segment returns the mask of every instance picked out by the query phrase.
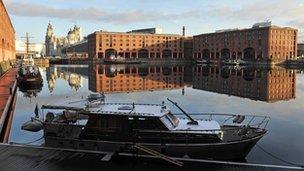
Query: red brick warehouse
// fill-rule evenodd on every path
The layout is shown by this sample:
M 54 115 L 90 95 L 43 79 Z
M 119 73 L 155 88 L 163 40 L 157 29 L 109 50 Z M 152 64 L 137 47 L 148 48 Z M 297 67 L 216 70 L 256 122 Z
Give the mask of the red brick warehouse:
M 0 62 L 7 61 L 15 59 L 15 31 L 8 14 L 5 7 L 3 3 L 3 1 L 1 1 L 0 4 Z
M 280 27 L 272 25 L 268 22 L 264 23 L 259 23 L 255 24 L 252 28 L 242 29 L 237 29 L 219 30 L 213 33 L 209 33 L 205 34 L 197 35 L 193 37 L 193 59 L 219 60 L 236 59 L 241 59 L 251 61 L 266 61 L 281 62 L 290 59 L 295 59 L 297 56 L 297 43 L 298 33 L 297 29 L 295 29 L 288 27 Z
M 88 36 L 88 50 L 90 58 L 97 58 L 102 59 L 110 57 L 112 55 L 119 56 L 127 58 L 149 58 L 153 59 L 172 58 L 177 58 L 181 59 L 184 58 L 184 38 L 182 35 L 174 34 L 160 34 L 138 33 L 114 32 L 98 31 Z

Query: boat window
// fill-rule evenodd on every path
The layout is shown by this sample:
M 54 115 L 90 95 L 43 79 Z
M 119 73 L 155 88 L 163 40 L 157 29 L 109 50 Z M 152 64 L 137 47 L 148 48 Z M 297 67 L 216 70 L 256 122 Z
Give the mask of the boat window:
M 172 129 L 176 126 L 172 123 L 174 122 L 171 122 L 171 121 L 167 115 L 164 116 L 159 119 L 166 125 L 166 127 L 170 128 L 168 129 Z
M 174 127 L 178 126 L 179 122 L 179 119 L 170 112 L 167 114 L 167 115 L 171 121 L 174 125 Z
M 131 106 L 122 106 L 118 107 L 118 110 L 132 110 L 134 108 Z

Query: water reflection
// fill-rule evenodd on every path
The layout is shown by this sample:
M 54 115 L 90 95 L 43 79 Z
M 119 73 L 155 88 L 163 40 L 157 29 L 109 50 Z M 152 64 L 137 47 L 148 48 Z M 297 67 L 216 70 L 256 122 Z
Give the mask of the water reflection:
M 266 69 L 246 68 L 239 69 L 233 68 L 232 69 L 228 68 L 209 67 L 201 66 L 194 66 L 193 69 L 193 88 L 203 90 L 224 94 L 247 98 L 254 100 L 257 100 L 269 102 L 277 102 L 275 101 L 294 99 L 295 97 L 295 92 L 296 88 L 295 84 L 296 76 L 296 72 L 292 70 L 288 70 L 280 68 L 276 68 L 271 70 Z
M 293 70 L 288 70 L 281 68 L 266 69 L 258 68 L 243 68 L 213 67 L 194 65 L 196 66 L 142 66 L 110 65 L 91 65 L 89 68 L 89 90 L 96 92 L 103 92 L 107 93 L 118 92 L 148 91 L 159 90 L 181 89 L 187 86 L 191 86 L 195 89 L 241 97 L 256 100 L 268 102 L 274 102 L 284 100 L 294 99 L 296 87 L 295 83 L 296 77 L 296 72 Z
M 80 71 L 74 68 L 64 67 L 48 67 L 46 71 L 46 75 L 48 86 L 48 88 L 51 94 L 53 92 L 56 84 L 56 82 L 58 79 L 63 80 L 65 80 L 71 88 L 72 89 L 76 91 L 78 91 L 83 85 L 83 77 L 82 75 L 77 73 L 77 71 Z
M 41 86 L 29 88 L 23 87 L 19 87 L 19 91 L 23 93 L 23 97 L 28 98 L 30 98 L 37 97 L 37 96 L 42 90 L 42 86 L 43 88 L 42 84 Z
M 24 97 L 24 93 L 19 91 L 9 142 L 27 143 L 40 138 L 44 133 L 33 134 L 20 130 L 20 126 L 29 119 L 32 114 L 36 104 L 53 104 L 70 99 L 72 100 L 84 97 L 91 93 L 89 90 L 96 92 L 104 91 L 107 92 L 107 100 L 111 102 L 159 103 L 167 97 L 170 97 L 179 103 L 186 111 L 193 112 L 214 112 L 264 115 L 266 114 L 271 117 L 271 121 L 268 126 L 269 134 L 262 139 L 260 143 L 266 149 L 282 158 L 299 163 L 303 163 L 304 151 L 302 147 L 304 142 L 303 135 L 304 129 L 303 110 L 304 74 L 293 70 L 288 70 L 280 68 L 267 69 L 253 68 L 222 68 L 218 67 L 194 66 L 131 66 L 119 65 L 111 66 L 95 65 L 80 67 L 82 66 L 51 66 L 42 72 L 44 82 L 44 86 L 41 92 L 37 91 L 38 96 L 30 101 Z M 254 148 L 246 159 L 250 162 L 273 164 L 285 164 L 270 157 L 258 149 Z M 76 83 L 80 88 L 77 90 L 73 88 Z M 45 143 L 41 141 L 34 144 L 39 145 Z M 75 79 L 73 75 L 77 75 L 80 79 Z M 182 95 L 181 91 L 185 89 L 185 95 Z M 150 90 L 164 90 L 151 92 Z M 72 79 L 79 80 L 73 82 Z M 129 94 L 126 92 L 134 92 Z
M 184 66 L 139 66 L 111 65 L 113 66 L 105 65 L 91 65 L 89 71 L 90 69 L 89 82 L 89 90 L 96 92 L 102 92 L 106 93 L 115 92 L 125 92 L 142 91 L 146 90 L 150 91 L 157 90 L 164 90 L 177 89 L 181 88 L 185 86 L 184 79 Z

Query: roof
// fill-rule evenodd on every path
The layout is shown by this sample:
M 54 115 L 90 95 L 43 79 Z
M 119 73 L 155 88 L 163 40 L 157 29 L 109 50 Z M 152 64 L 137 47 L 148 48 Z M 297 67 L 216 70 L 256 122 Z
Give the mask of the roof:
M 86 107 L 87 100 L 82 100 L 82 101 L 70 102 L 65 102 L 59 105 L 44 105 L 43 104 L 42 109 L 50 109 L 65 110 L 63 109 L 69 110 L 82 111 L 85 115 L 86 113 L 90 114 L 111 115 L 119 115 L 140 116 L 160 117 L 167 113 L 169 109 L 159 104 L 144 104 L 122 103 L 104 103 L 89 107 Z M 133 108 L 134 105 L 134 110 Z
M 131 32 L 130 33 L 126 32 L 118 32 L 106 31 L 100 30 L 102 31 L 97 31 L 94 33 L 99 34 L 104 34 L 102 33 L 107 34 L 123 34 L 127 35 L 125 34 L 132 35 L 143 35 L 150 36 L 148 35 L 153 36 L 174 36 L 183 37 L 182 35 L 176 34 L 160 34 L 154 33 L 156 34 L 147 33 Z
M 259 30 L 276 29 L 280 29 L 293 30 L 297 30 L 297 29 L 289 27 L 282 27 L 274 25 L 270 25 L 272 26 L 262 27 L 247 28 L 237 29 L 224 29 L 219 31 L 221 32 L 216 32 L 204 33 L 192 36 L 195 37 L 196 37 L 208 35 L 213 35 L 229 33 L 238 32 L 242 32 L 255 30 Z

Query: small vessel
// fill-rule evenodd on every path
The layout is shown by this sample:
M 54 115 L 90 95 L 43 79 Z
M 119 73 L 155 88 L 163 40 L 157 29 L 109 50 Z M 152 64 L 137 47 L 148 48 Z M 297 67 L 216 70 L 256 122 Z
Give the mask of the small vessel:
M 40 72 L 38 68 L 34 65 L 24 65 L 19 68 L 17 82 L 19 86 L 34 87 L 38 87 L 42 85 L 43 84 L 43 80 Z
M 112 152 L 122 152 L 131 153 L 133 145 L 139 145 L 165 155 L 172 157 L 187 157 L 201 159 L 232 160 L 237 159 L 244 159 L 250 151 L 253 146 L 267 133 L 266 127 L 270 119 L 268 116 L 259 116 L 228 114 L 212 114 L 208 113 L 194 114 L 189 114 L 185 111 L 174 101 L 167 99 L 183 113 L 181 114 L 173 114 L 163 101 L 161 104 L 110 103 L 106 103 L 103 98 L 96 97 L 96 95 L 91 95 L 87 99 L 74 102 L 66 102 L 59 105 L 43 105 L 41 110 L 47 110 L 47 118 L 43 123 L 44 137 L 46 146 L 60 148 L 71 148 Z
M 137 59 L 128 59 L 128 60 L 125 58 L 118 56 L 112 55 L 108 58 L 103 60 L 105 61 L 104 62 L 107 64 L 138 64 L 143 62 Z
M 90 102 L 96 101 L 103 102 L 105 101 L 105 96 L 102 92 L 100 93 L 94 93 L 90 94 L 87 98 L 87 101 Z
M 209 60 L 201 59 L 203 60 L 196 60 L 196 63 L 199 64 L 209 64 L 213 63 Z
M 246 62 L 240 59 L 234 60 L 236 59 L 232 60 L 225 60 L 221 62 L 223 65 L 228 65 L 235 66 L 246 65 Z
M 237 60 L 224 60 L 226 61 L 222 61 L 223 66 L 224 65 L 228 65 L 237 66 L 241 63 Z
M 35 113 L 35 117 L 31 117 L 31 120 L 26 122 L 23 125 L 22 123 L 21 129 L 24 130 L 33 132 L 37 132 L 43 129 L 43 122 L 39 117 L 39 111 L 38 106 L 37 104 L 34 112 Z
M 30 55 L 29 57 L 25 58 L 22 59 L 21 62 L 22 65 L 35 65 L 34 60 Z

